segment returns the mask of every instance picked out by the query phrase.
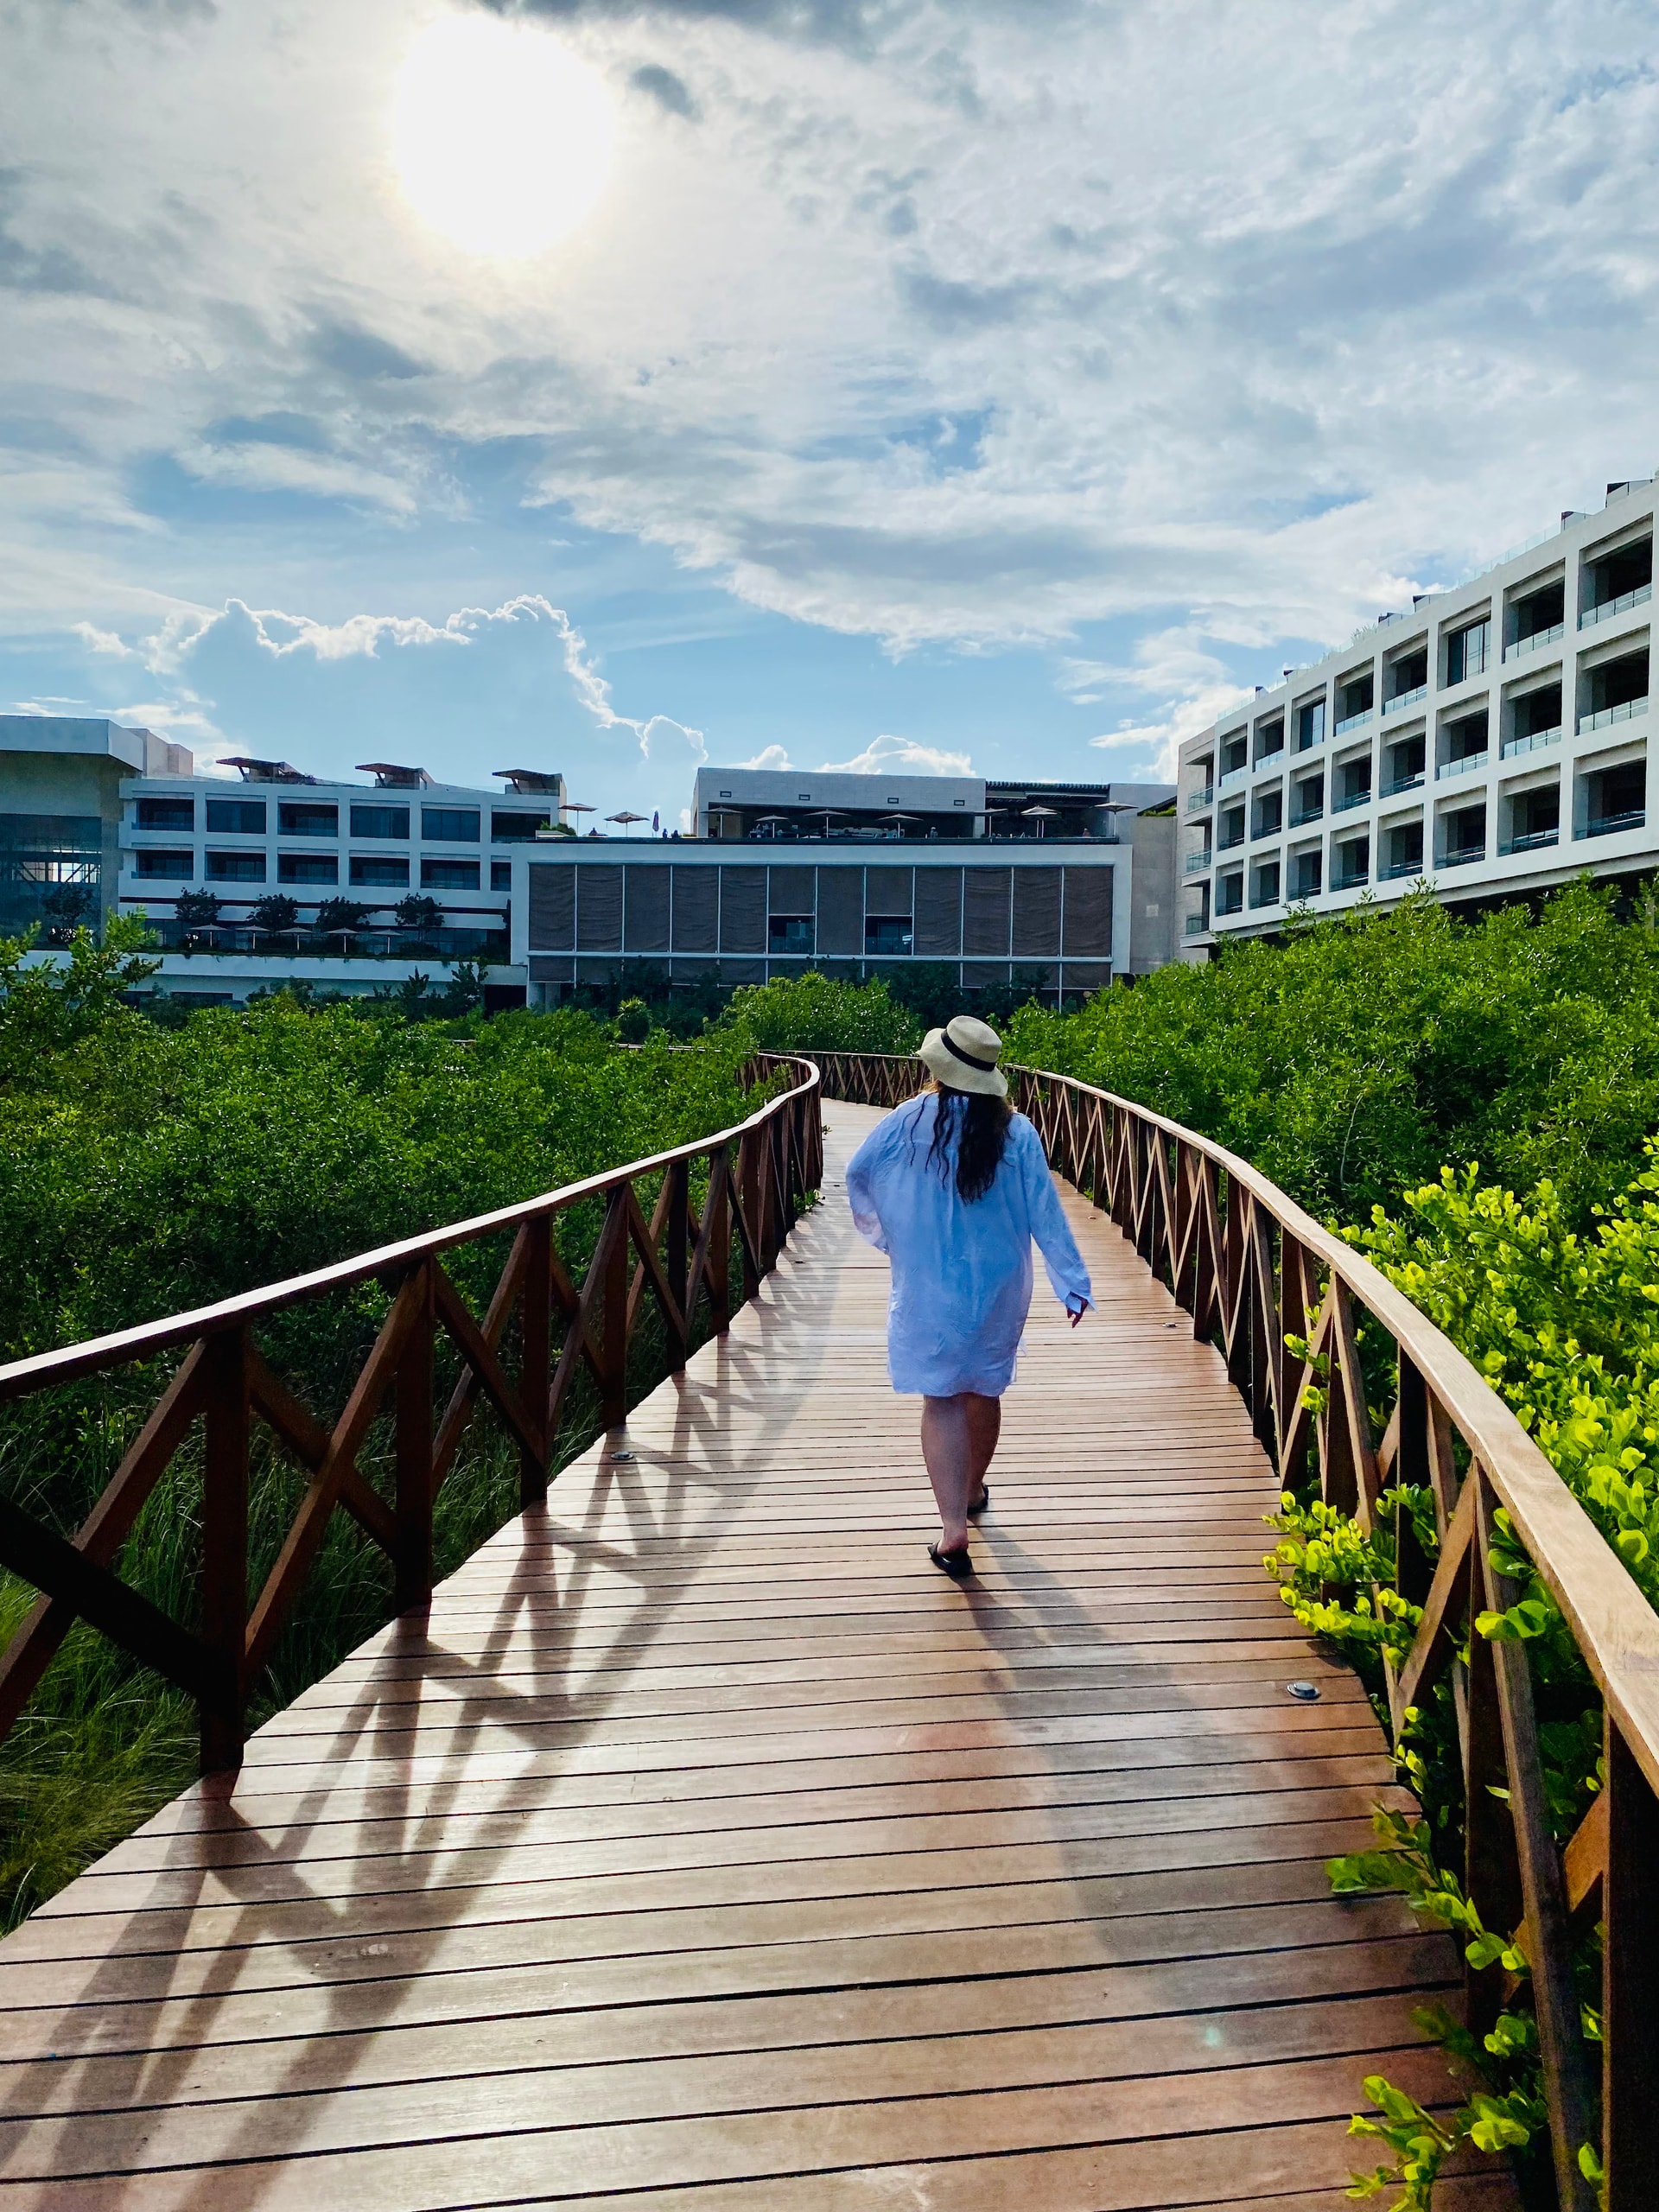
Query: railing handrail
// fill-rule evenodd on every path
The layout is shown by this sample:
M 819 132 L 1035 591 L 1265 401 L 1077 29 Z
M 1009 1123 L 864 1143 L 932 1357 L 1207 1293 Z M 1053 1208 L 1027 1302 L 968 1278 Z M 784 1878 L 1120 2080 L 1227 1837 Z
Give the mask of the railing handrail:
M 1402 1510 L 1396 1518 L 1391 1583 L 1354 1591 L 1354 1607 L 1374 1606 L 1378 1626 L 1408 1622 L 1409 1649 L 1385 1637 L 1379 1655 L 1396 1753 L 1414 1710 L 1440 1688 L 1458 1735 L 1464 1846 L 1463 1891 L 1484 1925 L 1526 1959 L 1557 2201 L 1573 2212 L 1652 2212 L 1654 2166 L 1649 2116 L 1659 2102 L 1659 2061 L 1648 2017 L 1659 1839 L 1659 1617 L 1535 1441 L 1473 1364 L 1379 1268 L 1236 1154 L 1161 1115 L 1075 1077 L 1012 1066 L 1017 1102 L 1028 1110 L 1055 1167 L 1113 1217 L 1204 1342 L 1217 1344 L 1285 1490 L 1300 1494 L 1316 1465 L 1320 1503 L 1370 1535 L 1391 1484 L 1410 1484 L 1433 1498 L 1437 1558 Z M 1590 1806 L 1564 1847 L 1557 1841 L 1530 1663 L 1522 1643 L 1478 1633 L 1479 1614 L 1505 1618 L 1522 1596 L 1496 1516 L 1500 1508 L 1557 1606 L 1603 1700 L 1604 1758 Z M 1465 2027 L 1478 2038 L 1516 1998 L 1504 1965 L 1465 1950 Z M 1361 1350 L 1361 1315 L 1395 1339 L 1397 1391 L 1384 1434 L 1376 1440 Z M 826 1057 L 827 1089 L 847 1078 L 873 1103 L 897 1103 L 890 1055 L 864 1067 L 845 1054 Z M 1589 1928 L 1601 1935 L 1600 2062 L 1589 2049 L 1579 1979 Z M 1599 2183 L 1580 2153 L 1599 2132 Z
M 791 1098 L 816 1087 L 821 1080 L 816 1065 L 801 1055 L 766 1055 L 766 1058 L 792 1060 L 810 1070 L 804 1079 L 728 1128 L 499 1209 L 404 1239 L 214 1303 L 0 1366 L 0 1403 L 111 1367 L 130 1363 L 172 1348 L 181 1342 L 247 1325 L 288 1306 L 327 1294 L 495 1233 L 564 1211 L 587 1198 L 606 1195 L 621 1185 L 738 1142 Z
M 1653 1787 L 1659 1793 L 1659 1618 L 1539 1446 L 1465 1354 L 1378 1268 L 1347 1242 L 1326 1230 L 1260 1171 L 1219 1144 L 1143 1106 L 1070 1076 L 1020 1067 L 1018 1073 L 1094 1096 L 1197 1152 L 1239 1183 L 1358 1298 L 1408 1354 L 1446 1406 L 1511 1515 L 1518 1535 L 1573 1630 L 1583 1655 Z

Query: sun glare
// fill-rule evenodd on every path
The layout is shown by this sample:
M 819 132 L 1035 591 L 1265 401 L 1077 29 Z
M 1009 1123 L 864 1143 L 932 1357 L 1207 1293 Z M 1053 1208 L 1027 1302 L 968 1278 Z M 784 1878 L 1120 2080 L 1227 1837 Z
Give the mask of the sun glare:
M 446 17 L 416 39 L 398 76 L 392 112 L 392 156 L 407 201 L 421 218 L 460 246 L 481 254 L 519 257 L 539 252 L 570 232 L 589 214 L 606 188 L 613 150 L 613 114 L 610 94 L 600 77 L 545 32 L 482 16 Z

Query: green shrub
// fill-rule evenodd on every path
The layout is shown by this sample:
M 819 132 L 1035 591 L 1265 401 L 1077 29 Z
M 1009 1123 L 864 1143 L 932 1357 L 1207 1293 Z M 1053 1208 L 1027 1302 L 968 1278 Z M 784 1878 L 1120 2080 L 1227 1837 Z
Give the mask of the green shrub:
M 895 1003 L 886 982 L 879 979 L 861 986 L 808 971 L 799 976 L 737 989 L 717 1027 L 746 1035 L 758 1049 L 778 1052 L 804 1049 L 909 1054 L 920 1043 L 924 1027 L 916 1016 Z
M 1032 1006 L 1016 1014 L 1007 1039 L 1009 1058 L 1082 1077 L 1166 1114 L 1240 1153 L 1317 1215 L 1356 1222 L 1440 1173 L 1478 1159 L 1499 1182 L 1523 1190 L 1548 1177 L 1573 1218 L 1622 1188 L 1659 1117 L 1659 936 L 1641 923 L 1616 919 L 1613 894 L 1578 882 L 1546 901 L 1538 915 L 1513 906 L 1465 924 L 1423 893 L 1387 914 L 1370 908 L 1291 927 L 1282 945 L 1259 941 L 1229 949 L 1209 966 L 1170 966 L 1063 1017 Z

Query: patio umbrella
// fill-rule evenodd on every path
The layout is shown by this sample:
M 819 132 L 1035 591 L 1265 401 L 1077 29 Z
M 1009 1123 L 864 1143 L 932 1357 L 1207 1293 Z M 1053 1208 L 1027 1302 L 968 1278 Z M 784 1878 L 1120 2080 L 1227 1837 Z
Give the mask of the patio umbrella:
M 788 815 L 773 813 L 758 818 L 756 827 L 760 828 L 773 824 L 773 837 L 777 836 L 775 825 L 789 822 L 791 818 Z
M 1046 819 L 1058 818 L 1058 810 L 1038 803 L 1021 810 L 1023 817 L 1038 819 L 1039 827 L 1038 833 L 1039 840 L 1044 836 Z
M 645 818 L 640 814 L 625 810 L 605 818 L 607 822 L 623 825 L 626 835 L 632 824 Z
M 902 839 L 904 823 L 919 822 L 923 817 L 910 813 L 894 812 L 880 817 L 883 823 L 893 825 Z
M 812 811 L 809 818 L 814 820 L 822 820 L 823 823 L 823 833 L 826 837 L 830 835 L 830 825 L 832 819 L 845 818 L 844 810 L 817 809 Z

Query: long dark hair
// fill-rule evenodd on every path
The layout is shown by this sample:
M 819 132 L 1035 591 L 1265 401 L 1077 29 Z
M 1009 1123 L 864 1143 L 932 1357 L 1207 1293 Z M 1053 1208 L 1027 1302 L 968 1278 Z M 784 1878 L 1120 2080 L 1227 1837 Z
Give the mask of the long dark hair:
M 943 1181 L 951 1179 L 951 1146 L 956 1145 L 955 1180 L 958 1194 L 966 1204 L 982 1198 L 993 1184 L 1007 1144 L 1013 1109 L 1007 1099 L 977 1092 L 963 1092 L 937 1082 L 938 1104 L 935 1126 L 925 1166 L 937 1169 Z

